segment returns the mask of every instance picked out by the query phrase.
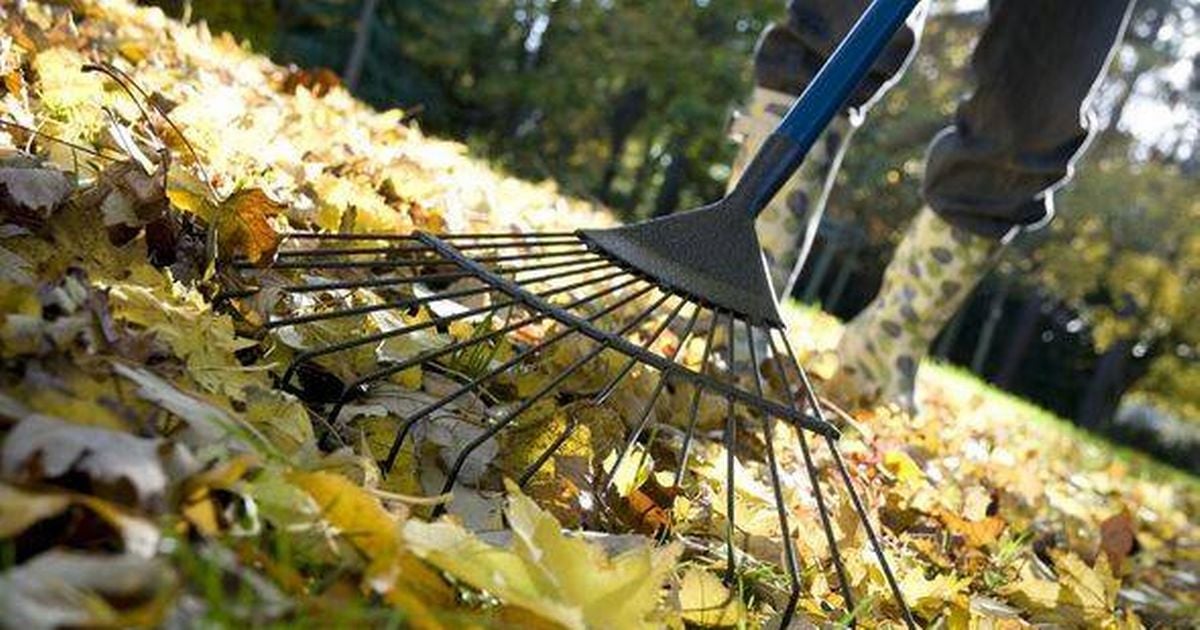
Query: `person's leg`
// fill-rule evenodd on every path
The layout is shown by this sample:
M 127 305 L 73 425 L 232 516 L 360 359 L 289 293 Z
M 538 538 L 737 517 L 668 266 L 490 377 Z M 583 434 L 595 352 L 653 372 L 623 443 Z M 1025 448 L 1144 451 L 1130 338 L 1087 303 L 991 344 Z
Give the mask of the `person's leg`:
M 954 125 L 937 136 L 930 147 L 923 190 L 928 206 L 921 211 L 897 249 L 876 299 L 847 327 L 838 349 L 843 368 L 835 383 L 834 394 L 844 402 L 863 404 L 893 401 L 912 411 L 916 370 L 930 343 L 993 264 L 1002 244 L 1022 228 L 1040 225 L 1051 217 L 1053 190 L 1069 176 L 1072 163 L 1088 140 L 1087 101 L 1122 33 L 1133 0 L 994 0 L 991 5 L 991 19 L 973 54 L 972 67 L 977 89 L 960 105 Z
M 868 0 L 789 0 L 786 21 L 770 25 L 764 32 L 756 49 L 754 61 L 755 89 L 744 110 L 737 115 L 731 127 L 731 135 L 742 145 L 733 166 L 729 184 L 731 188 L 767 136 L 775 127 L 794 100 L 804 89 L 868 4 Z M 786 295 L 812 244 L 823 206 L 819 201 L 826 179 L 836 171 L 840 155 L 854 128 L 845 116 L 840 116 L 800 169 L 780 191 L 759 217 L 757 224 L 760 242 L 766 254 L 776 292 Z M 897 35 L 853 96 L 849 105 L 861 114 L 886 91 L 899 75 L 914 49 L 921 22 L 919 15 Z

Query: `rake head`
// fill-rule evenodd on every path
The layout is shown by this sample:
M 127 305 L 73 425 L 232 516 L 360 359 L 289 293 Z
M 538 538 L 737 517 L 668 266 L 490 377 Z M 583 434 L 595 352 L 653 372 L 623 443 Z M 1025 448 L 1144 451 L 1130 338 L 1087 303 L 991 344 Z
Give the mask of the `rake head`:
M 480 430 L 446 465 L 443 492 L 451 492 L 470 467 L 472 454 L 503 432 L 519 429 L 527 413 L 543 400 L 582 400 L 602 406 L 633 379 L 644 384 L 633 407 L 625 405 L 625 438 L 614 463 L 595 475 L 595 495 L 602 498 L 616 470 L 640 443 L 653 440 L 668 397 L 687 417 L 674 417 L 677 450 L 676 487 L 684 480 L 701 415 L 720 414 L 725 452 L 727 577 L 736 571 L 734 506 L 735 448 L 739 431 L 757 434 L 765 451 L 784 548 L 783 564 L 793 584 L 784 616 L 789 619 L 800 595 L 800 575 L 776 460 L 775 432 L 780 424 L 795 428 L 847 611 L 855 608 L 809 438 L 825 443 L 833 465 L 825 480 L 846 490 L 907 621 L 911 617 L 836 444 L 838 429 L 828 422 L 782 328 L 750 221 L 708 211 L 616 230 L 569 233 L 447 235 L 344 235 L 299 233 L 287 235 L 275 261 L 264 267 L 241 262 L 224 271 L 227 289 L 220 297 L 235 302 L 241 315 L 296 351 L 279 378 L 279 386 L 297 394 L 326 419 L 327 431 L 335 434 L 349 428 L 348 407 L 381 386 L 421 388 L 420 379 L 406 379 L 415 370 L 442 375 L 417 406 L 406 410 L 381 466 L 389 472 L 414 430 L 440 412 L 484 401 L 501 412 L 481 414 Z M 579 425 L 573 418 L 518 477 L 525 485 L 570 438 Z M 519 387 L 520 376 L 541 368 L 544 377 L 532 387 Z M 721 231 L 712 229 L 712 220 L 729 220 Z M 547 374 L 546 363 L 552 355 L 560 358 Z

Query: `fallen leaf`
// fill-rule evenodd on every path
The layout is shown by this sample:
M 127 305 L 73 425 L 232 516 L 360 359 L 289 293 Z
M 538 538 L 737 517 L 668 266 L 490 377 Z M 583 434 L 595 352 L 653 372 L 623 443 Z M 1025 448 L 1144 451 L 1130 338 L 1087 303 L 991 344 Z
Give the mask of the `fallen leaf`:
M 948 608 L 967 608 L 968 602 L 965 596 L 965 591 L 971 581 L 970 577 L 957 578 L 947 573 L 938 574 L 928 579 L 921 570 L 913 570 L 906 573 L 901 579 L 899 585 L 905 600 L 911 609 L 926 618 L 931 619 L 942 613 Z
M 0 471 L 6 478 L 27 482 L 66 483 L 77 489 L 108 498 L 125 505 L 160 509 L 164 507 L 169 480 L 159 453 L 169 453 L 162 440 L 142 438 L 120 432 L 78 425 L 47 416 L 33 415 L 22 420 L 7 436 L 0 451 Z
M 453 593 L 441 578 L 402 544 L 400 522 L 383 508 L 379 499 L 341 475 L 323 472 L 295 472 L 287 476 L 289 480 L 309 494 L 319 507 L 321 517 L 332 529 L 332 533 L 342 539 L 368 560 L 363 586 L 378 593 L 387 600 L 422 618 L 427 617 L 425 605 L 431 603 L 446 606 L 453 600 Z
M 1110 567 L 1117 568 L 1121 567 L 1125 559 L 1136 549 L 1135 525 L 1133 516 L 1129 511 L 1125 510 L 1108 518 L 1101 522 L 1100 527 L 1101 540 L 1099 549 L 1107 556 Z
M 174 574 L 164 561 L 128 555 L 99 555 L 52 549 L 0 575 L 0 607 L 6 627 L 31 629 L 71 627 L 138 627 L 155 626 L 165 617 L 176 583 Z
M 10 159 L 0 162 L 0 215 L 22 225 L 38 226 L 48 218 L 52 210 L 62 203 L 75 187 L 64 172 L 53 169 L 39 167 L 35 161 L 27 158 L 19 159 Z
M 273 201 L 259 188 L 239 190 L 221 204 L 214 218 L 221 257 L 226 259 L 242 255 L 252 264 L 263 264 L 271 260 L 279 246 L 281 239 L 268 220 L 282 212 L 283 207 Z
M 455 522 L 444 520 L 432 523 L 410 520 L 405 524 L 404 534 L 409 546 L 419 555 L 458 579 L 494 595 L 507 605 L 523 608 L 568 628 L 647 628 L 656 626 L 651 618 L 659 599 L 661 587 L 679 552 L 676 545 L 656 549 L 647 547 L 636 548 L 611 558 L 600 548 L 582 540 L 564 535 L 558 522 L 521 493 L 515 484 L 509 483 L 508 519 L 513 529 L 513 544 L 507 549 L 495 547 L 480 540 Z
M 158 529 L 153 523 L 103 499 L 73 492 L 42 488 L 35 490 L 26 489 L 0 482 L 0 539 L 14 539 L 19 536 L 19 553 L 23 556 L 31 555 L 53 547 L 112 550 L 117 548 L 123 553 L 146 558 L 156 554 L 161 536 Z
M 684 573 L 680 583 L 679 598 L 681 614 L 684 620 L 691 624 L 703 627 L 730 627 L 739 625 L 747 622 L 745 604 L 726 587 L 720 579 L 709 571 L 690 566 Z

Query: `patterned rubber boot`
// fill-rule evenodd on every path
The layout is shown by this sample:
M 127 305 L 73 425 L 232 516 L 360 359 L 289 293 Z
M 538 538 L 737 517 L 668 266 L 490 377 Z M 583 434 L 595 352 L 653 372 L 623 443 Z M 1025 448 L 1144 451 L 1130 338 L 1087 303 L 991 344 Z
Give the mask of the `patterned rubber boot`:
M 841 147 L 845 145 L 854 127 L 845 116 L 839 116 L 830 126 L 803 164 L 784 185 L 757 219 L 756 228 L 760 244 L 766 255 L 773 286 L 779 295 L 788 289 L 793 270 L 810 248 L 824 198 L 825 176 L 836 169 Z M 791 94 L 756 87 L 745 109 L 735 113 L 729 131 L 731 138 L 741 146 L 733 163 L 728 188 L 732 189 L 764 141 L 776 127 L 795 99 Z
M 848 408 L 867 408 L 894 403 L 905 413 L 916 414 L 915 382 L 918 365 L 936 336 L 967 298 L 975 286 L 990 270 L 1007 240 L 993 240 L 977 236 L 946 223 L 929 208 L 923 208 L 909 227 L 885 272 L 881 289 L 869 306 L 847 325 L 837 349 L 841 369 L 825 389 L 825 393 Z

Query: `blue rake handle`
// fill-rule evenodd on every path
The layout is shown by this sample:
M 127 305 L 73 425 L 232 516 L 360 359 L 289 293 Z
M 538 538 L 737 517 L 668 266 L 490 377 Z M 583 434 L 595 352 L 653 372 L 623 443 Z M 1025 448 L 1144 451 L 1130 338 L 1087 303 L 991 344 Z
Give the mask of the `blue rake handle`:
M 920 0 L 873 0 L 869 6 L 789 111 L 749 165 L 730 196 L 742 202 L 734 205 L 742 212 L 747 212 L 756 217 L 802 162 L 825 128 L 841 109 L 877 59 L 887 44 L 903 24 Z

